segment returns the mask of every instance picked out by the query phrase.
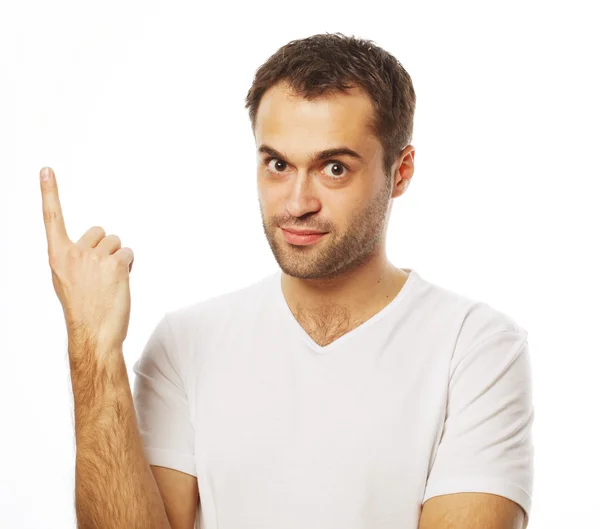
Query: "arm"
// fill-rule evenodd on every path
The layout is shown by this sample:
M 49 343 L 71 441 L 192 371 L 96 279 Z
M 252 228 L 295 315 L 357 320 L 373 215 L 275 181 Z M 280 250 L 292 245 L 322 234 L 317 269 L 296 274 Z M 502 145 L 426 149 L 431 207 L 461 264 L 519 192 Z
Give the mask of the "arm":
M 69 344 L 69 352 L 75 411 L 76 461 L 75 492 L 76 512 L 79 529 L 116 527 L 170 529 L 169 523 L 157 484 L 144 454 L 136 417 L 122 350 L 93 351 L 88 343 L 73 340 Z
M 62 306 L 68 333 L 68 349 L 75 407 L 76 461 L 75 498 L 79 529 L 111 529 L 116 528 L 171 529 L 157 485 L 144 454 L 122 351 L 129 323 L 130 303 L 129 277 L 134 257 L 131 248 L 123 247 L 117 235 L 107 235 L 101 227 L 92 227 L 74 244 L 67 234 L 54 173 L 49 167 L 40 171 L 43 215 L 48 245 L 48 255 L 54 289 Z
M 504 497 L 492 494 L 482 493 L 454 493 L 433 497 L 426 501 L 423 506 L 418 529 L 450 529 L 454 528 L 469 529 L 524 529 L 524 511 L 519 505 Z
M 480 335 L 469 340 L 467 346 L 458 347 L 451 367 L 445 420 L 441 437 L 427 481 L 423 502 L 421 529 L 448 529 L 454 522 L 456 527 L 488 529 L 519 529 L 527 527 L 532 495 L 534 450 L 532 436 L 533 410 L 531 365 L 526 330 L 514 327 L 493 332 L 486 337 Z M 521 509 L 525 513 L 521 521 Z
M 194 529 L 194 525 L 196 517 L 196 512 L 199 507 L 199 492 L 197 478 L 186 473 L 172 468 L 167 468 L 155 465 L 150 465 L 153 474 L 161 494 L 162 500 L 165 506 L 168 518 L 171 524 L 171 529 Z
M 200 501 L 195 458 L 195 434 L 189 397 L 189 389 L 185 383 L 185 374 L 194 371 L 182 356 L 175 336 L 187 333 L 177 318 L 171 320 L 165 312 L 152 331 L 139 357 L 133 365 L 134 378 L 132 395 L 145 455 L 158 485 L 172 529 L 193 529 L 196 515 L 200 508 Z

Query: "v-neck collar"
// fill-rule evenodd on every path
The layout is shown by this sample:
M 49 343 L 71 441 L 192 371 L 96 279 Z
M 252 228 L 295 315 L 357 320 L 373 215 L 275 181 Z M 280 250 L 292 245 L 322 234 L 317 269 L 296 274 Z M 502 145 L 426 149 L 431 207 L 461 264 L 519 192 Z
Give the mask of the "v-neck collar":
M 322 346 L 315 342 L 296 319 L 287 302 L 283 293 L 282 285 L 283 273 L 281 270 L 274 274 L 274 280 L 275 294 L 279 310 L 283 312 L 285 318 L 311 348 L 318 353 L 326 353 L 340 346 L 384 317 L 390 312 L 405 298 L 412 286 L 418 279 L 418 274 L 413 268 L 401 268 L 408 273 L 408 277 L 401 289 L 391 302 L 364 322 L 327 345 Z

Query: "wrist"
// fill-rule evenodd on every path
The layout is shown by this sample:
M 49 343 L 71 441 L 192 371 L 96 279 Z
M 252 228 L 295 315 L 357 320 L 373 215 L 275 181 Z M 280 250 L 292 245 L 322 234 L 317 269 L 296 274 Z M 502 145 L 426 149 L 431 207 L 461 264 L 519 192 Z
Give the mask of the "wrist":
M 68 346 L 68 352 L 71 371 L 71 376 L 74 384 L 81 382 L 85 384 L 99 382 L 108 382 L 120 378 L 127 377 L 127 372 L 123 354 L 123 347 L 115 344 L 96 341 L 89 341 L 73 340 L 69 337 Z

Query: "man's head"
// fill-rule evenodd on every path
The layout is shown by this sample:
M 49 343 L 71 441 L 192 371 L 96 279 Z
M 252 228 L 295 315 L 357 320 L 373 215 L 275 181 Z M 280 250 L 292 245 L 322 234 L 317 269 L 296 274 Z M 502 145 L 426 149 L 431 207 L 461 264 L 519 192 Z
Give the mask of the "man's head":
M 395 58 L 369 41 L 336 34 L 324 34 L 290 42 L 275 53 L 257 71 L 246 101 L 258 150 L 257 182 L 259 203 L 265 234 L 278 264 L 287 275 L 307 279 L 332 277 L 356 268 L 383 252 L 392 199 L 404 192 L 413 172 L 414 149 L 411 145 L 415 95 L 410 77 Z M 300 230 L 309 229 L 327 233 L 316 242 L 305 246 L 290 243 L 284 237 L 281 227 Z M 356 154 L 338 153 L 323 157 L 318 156 L 323 150 L 347 148 Z

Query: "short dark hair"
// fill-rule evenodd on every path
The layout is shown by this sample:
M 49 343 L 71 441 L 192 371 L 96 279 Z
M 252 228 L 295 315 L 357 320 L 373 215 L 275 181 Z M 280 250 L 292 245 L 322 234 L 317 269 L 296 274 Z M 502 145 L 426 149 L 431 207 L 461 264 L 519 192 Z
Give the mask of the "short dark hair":
M 373 134 L 378 138 L 383 148 L 383 164 L 386 174 L 390 176 L 392 166 L 402 149 L 411 142 L 412 138 L 416 96 L 410 76 L 397 59 L 371 41 L 337 33 L 324 33 L 292 41 L 281 47 L 256 70 L 252 85 L 247 94 L 245 108 L 249 108 L 249 116 L 254 132 L 257 112 L 263 94 L 271 87 L 283 81 L 289 83 L 294 92 L 308 100 L 321 96 L 355 87 L 365 92 L 370 98 L 374 107 L 374 115 L 369 124 Z

